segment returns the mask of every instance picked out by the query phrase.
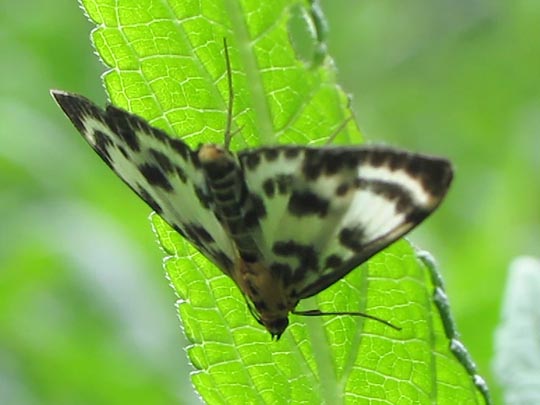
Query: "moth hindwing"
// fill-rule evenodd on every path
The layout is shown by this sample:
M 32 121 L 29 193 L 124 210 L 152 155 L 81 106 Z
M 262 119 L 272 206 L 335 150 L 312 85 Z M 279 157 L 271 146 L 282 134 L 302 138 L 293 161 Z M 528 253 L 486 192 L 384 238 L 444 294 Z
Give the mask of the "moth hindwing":
M 279 338 L 287 327 L 289 313 L 294 312 L 299 301 L 318 293 L 343 277 L 356 267 L 415 227 L 439 205 L 452 179 L 451 165 L 447 160 L 381 147 L 340 147 L 274 146 L 241 151 L 235 155 L 229 151 L 232 117 L 232 79 L 227 47 L 225 43 L 229 92 L 229 100 L 224 147 L 208 143 L 193 150 L 181 140 L 169 136 L 136 115 L 110 105 L 104 110 L 80 95 L 55 90 L 51 92 L 58 104 L 90 145 L 111 169 L 160 216 L 236 283 L 244 295 L 254 316 L 274 337 Z M 319 311 L 295 312 L 305 315 L 321 315 Z M 360 315 L 392 325 L 371 315 L 354 313 Z

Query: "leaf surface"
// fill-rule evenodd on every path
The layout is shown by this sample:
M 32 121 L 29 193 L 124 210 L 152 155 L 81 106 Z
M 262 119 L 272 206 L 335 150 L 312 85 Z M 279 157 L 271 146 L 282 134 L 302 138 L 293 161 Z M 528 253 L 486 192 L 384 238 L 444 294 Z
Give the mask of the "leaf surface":
M 373 321 L 347 316 L 304 318 L 292 315 L 290 326 L 279 342 L 271 342 L 268 334 L 249 314 L 244 299 L 233 282 L 215 268 L 155 214 L 152 221 L 161 246 L 168 255 L 165 265 L 169 279 L 179 297 L 178 308 L 184 330 L 192 344 L 186 350 L 196 370 L 192 379 L 197 390 L 207 403 L 437 403 L 485 403 L 487 392 L 466 352 L 459 343 L 444 300 L 444 291 L 431 263 L 420 261 L 407 241 L 398 242 L 313 299 L 303 303 L 301 309 L 319 308 L 324 311 L 362 311 L 385 319 L 403 328 L 399 332 Z M 228 90 L 222 39 L 227 38 L 231 54 L 234 94 L 234 129 L 240 129 L 233 139 L 231 150 L 276 143 L 322 144 L 349 118 L 348 98 L 336 84 L 334 66 L 324 47 L 324 23 L 316 3 L 286 0 L 268 2 L 223 0 L 174 1 L 82 0 L 84 8 L 97 27 L 91 34 L 96 50 L 108 69 L 102 80 L 113 103 L 145 118 L 155 125 L 195 146 L 205 142 L 222 143 L 227 114 Z M 351 120 L 336 138 L 336 142 L 358 143 L 361 138 L 355 123 Z

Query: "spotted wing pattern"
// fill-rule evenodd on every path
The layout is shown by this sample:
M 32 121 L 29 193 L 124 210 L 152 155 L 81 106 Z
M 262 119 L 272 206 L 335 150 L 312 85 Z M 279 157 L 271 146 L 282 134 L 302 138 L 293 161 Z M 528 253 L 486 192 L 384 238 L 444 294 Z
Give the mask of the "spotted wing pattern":
M 301 299 L 315 294 L 332 284 L 370 257 L 402 236 L 418 224 L 436 208 L 445 194 L 452 178 L 452 170 L 448 161 L 387 148 L 353 147 L 335 147 L 313 148 L 297 146 L 278 146 L 240 152 L 239 157 L 247 187 L 251 193 L 262 197 L 266 212 L 253 236 L 261 252 L 263 264 L 287 285 L 293 286 L 295 295 Z
M 84 97 L 60 91 L 52 91 L 52 95 L 60 106 L 89 144 L 115 173 L 178 232 L 187 239 L 227 274 L 231 273 L 235 255 L 231 240 L 213 212 L 210 199 L 207 193 L 206 182 L 196 154 L 184 142 L 169 136 L 161 130 L 152 127 L 144 120 L 123 110 L 110 106 L 103 110 Z
M 278 338 L 287 326 L 287 316 L 300 299 L 316 294 L 344 276 L 360 264 L 416 226 L 438 206 L 445 194 L 452 178 L 452 170 L 448 161 L 381 147 L 334 147 L 276 146 L 242 151 L 235 155 L 219 145 L 204 145 L 193 151 L 183 142 L 151 126 L 141 118 L 112 106 L 103 110 L 82 96 L 53 90 L 53 96 L 66 114 L 91 146 L 114 172 L 177 231 L 234 280 L 242 291 L 253 303 L 261 323 Z

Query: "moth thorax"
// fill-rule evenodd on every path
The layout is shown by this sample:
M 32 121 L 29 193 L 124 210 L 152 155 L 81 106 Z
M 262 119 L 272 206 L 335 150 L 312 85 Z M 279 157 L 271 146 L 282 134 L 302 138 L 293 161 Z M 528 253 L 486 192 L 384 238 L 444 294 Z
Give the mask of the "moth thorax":
M 216 145 L 204 145 L 199 149 L 198 156 L 205 175 L 209 191 L 216 205 L 215 209 L 227 219 L 233 219 L 240 215 L 241 206 L 245 191 L 245 185 L 241 171 L 234 157 L 227 151 Z

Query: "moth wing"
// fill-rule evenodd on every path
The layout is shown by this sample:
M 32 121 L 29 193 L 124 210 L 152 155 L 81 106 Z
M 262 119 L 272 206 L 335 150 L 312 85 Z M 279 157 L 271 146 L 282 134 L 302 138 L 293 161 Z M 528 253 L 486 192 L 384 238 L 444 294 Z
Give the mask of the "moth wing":
M 328 287 L 375 254 L 405 234 L 427 217 L 439 205 L 447 190 L 452 178 L 452 168 L 447 160 L 409 153 L 388 148 L 350 147 L 332 147 L 318 148 L 282 146 L 241 152 L 239 157 L 249 192 L 261 198 L 266 210 L 259 218 L 259 227 L 253 231 L 265 266 L 285 283 L 295 290 L 294 294 L 299 298 L 309 297 Z
M 145 120 L 114 106 L 108 106 L 105 111 L 84 97 L 78 95 L 55 90 L 51 92 L 58 104 L 90 145 L 110 168 L 140 197 L 169 224 L 226 273 L 230 274 L 234 256 L 234 250 L 229 237 L 209 206 L 204 176 L 199 166 L 197 157 L 185 143 L 148 124 Z

